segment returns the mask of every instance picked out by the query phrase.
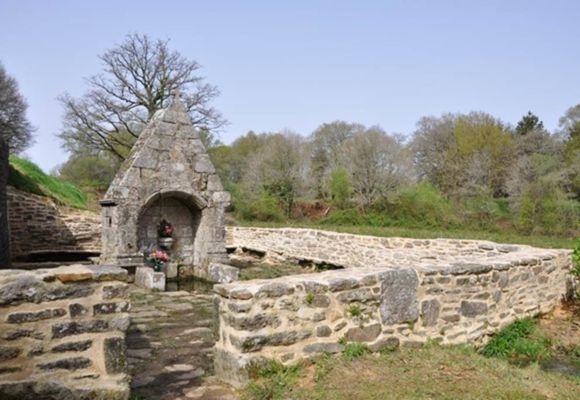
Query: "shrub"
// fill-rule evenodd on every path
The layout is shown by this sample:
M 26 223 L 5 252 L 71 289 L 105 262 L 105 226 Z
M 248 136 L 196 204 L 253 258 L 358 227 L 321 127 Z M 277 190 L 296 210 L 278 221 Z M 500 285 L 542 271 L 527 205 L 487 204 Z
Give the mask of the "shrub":
M 343 168 L 339 167 L 332 172 L 330 179 L 330 191 L 333 204 L 338 208 L 343 209 L 348 206 L 349 200 L 352 194 L 352 188 L 349 177 L 348 172 Z
M 536 233 L 537 231 L 555 234 L 564 234 L 575 231 L 579 228 L 578 223 L 580 219 L 580 208 L 577 201 L 568 199 L 559 187 L 553 183 L 545 180 L 540 180 L 529 185 L 520 199 L 519 206 L 516 218 L 516 225 L 519 230 L 527 234 Z
M 538 361 L 549 356 L 551 344 L 549 339 L 542 337 L 536 330 L 535 322 L 529 318 L 526 319 L 518 320 L 503 329 L 492 338 L 482 350 L 482 354 L 488 357 L 494 357 L 512 360 L 529 361 Z
M 244 220 L 252 220 L 272 222 L 279 222 L 285 220 L 283 212 L 280 207 L 278 200 L 264 191 L 257 199 L 248 201 L 242 200 L 242 196 L 238 197 L 236 203 L 236 210 L 239 216 Z

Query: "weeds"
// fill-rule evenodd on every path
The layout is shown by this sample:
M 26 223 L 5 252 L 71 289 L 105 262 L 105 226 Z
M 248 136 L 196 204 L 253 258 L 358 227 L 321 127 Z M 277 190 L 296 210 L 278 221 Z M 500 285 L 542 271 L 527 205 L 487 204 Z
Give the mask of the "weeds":
M 551 349 L 551 341 L 537 333 L 534 321 L 529 318 L 516 321 L 499 332 L 493 338 L 481 351 L 484 356 L 500 358 L 518 362 L 535 362 L 546 358 L 550 355 Z
M 249 372 L 252 380 L 245 388 L 243 394 L 243 399 L 262 400 L 271 400 L 282 399 L 284 395 L 296 382 L 302 374 L 302 364 L 297 364 L 286 366 L 277 361 L 272 361 L 261 367 L 255 366 L 251 367 Z
M 364 344 L 359 342 L 350 342 L 345 345 L 343 352 L 343 356 L 345 359 L 350 361 L 354 359 L 358 358 L 362 356 L 369 351 L 368 347 Z
M 348 309 L 348 313 L 352 316 L 355 317 L 360 317 L 362 314 L 362 309 L 360 305 L 358 304 L 351 304 Z

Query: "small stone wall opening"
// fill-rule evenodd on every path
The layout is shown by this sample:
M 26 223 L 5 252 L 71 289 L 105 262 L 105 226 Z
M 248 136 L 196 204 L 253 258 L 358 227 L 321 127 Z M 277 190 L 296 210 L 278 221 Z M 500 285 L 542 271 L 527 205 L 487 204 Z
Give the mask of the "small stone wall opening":
M 194 263 L 194 259 L 196 234 L 200 224 L 202 215 L 201 211 L 190 196 L 184 193 L 174 192 L 176 193 L 163 193 L 156 196 L 147 203 L 141 210 L 138 221 L 138 233 L 137 231 L 139 249 L 143 249 L 151 246 L 157 246 L 158 240 L 158 226 L 161 221 L 165 220 L 172 224 L 176 229 L 174 236 L 175 241 L 170 251 L 173 259 L 178 258 L 182 263 L 190 265 Z

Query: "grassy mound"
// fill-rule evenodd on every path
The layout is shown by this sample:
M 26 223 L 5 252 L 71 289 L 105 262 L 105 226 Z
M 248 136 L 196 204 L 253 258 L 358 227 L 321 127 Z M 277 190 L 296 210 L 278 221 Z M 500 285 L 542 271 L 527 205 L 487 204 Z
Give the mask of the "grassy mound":
M 37 165 L 30 161 L 13 156 L 10 156 L 10 169 L 9 173 L 8 184 L 19 190 L 51 198 L 60 204 L 82 209 L 87 209 L 88 195 L 79 188 L 71 183 L 45 174 Z

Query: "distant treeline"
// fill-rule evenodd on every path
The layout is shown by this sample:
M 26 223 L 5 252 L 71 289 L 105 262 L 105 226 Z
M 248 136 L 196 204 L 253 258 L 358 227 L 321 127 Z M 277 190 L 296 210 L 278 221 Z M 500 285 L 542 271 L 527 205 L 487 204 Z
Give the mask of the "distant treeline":
M 439 117 L 423 117 L 418 121 L 416 130 L 411 137 L 389 134 L 378 126 L 366 127 L 360 124 L 338 121 L 322 124 L 308 138 L 289 131 L 257 134 L 251 131 L 229 145 L 220 145 L 210 149 L 211 156 L 227 188 L 233 193 L 235 214 L 242 220 L 280 221 L 289 218 L 325 217 L 322 222 L 334 224 L 358 224 L 417 227 L 462 227 L 488 229 L 509 226 L 526 233 L 573 234 L 579 229 L 580 190 L 580 105 L 570 109 L 560 121 L 561 131 L 549 133 L 537 116 L 528 112 L 514 128 L 485 113 L 445 114 Z

